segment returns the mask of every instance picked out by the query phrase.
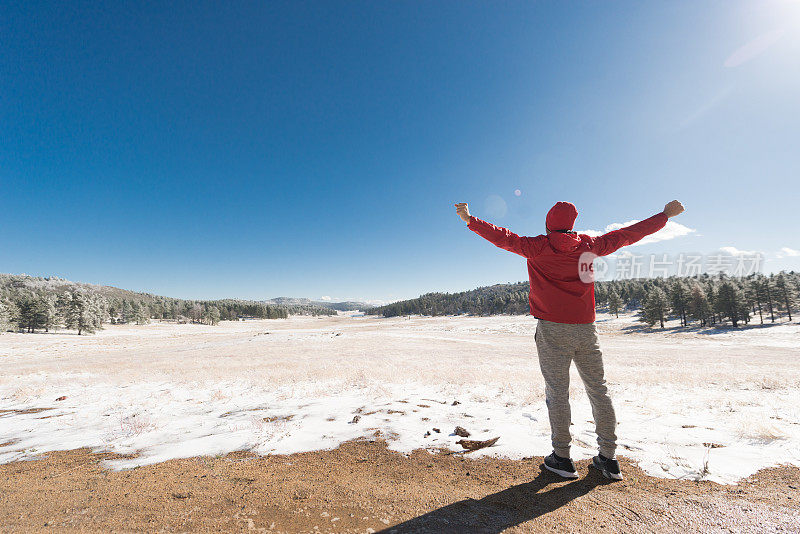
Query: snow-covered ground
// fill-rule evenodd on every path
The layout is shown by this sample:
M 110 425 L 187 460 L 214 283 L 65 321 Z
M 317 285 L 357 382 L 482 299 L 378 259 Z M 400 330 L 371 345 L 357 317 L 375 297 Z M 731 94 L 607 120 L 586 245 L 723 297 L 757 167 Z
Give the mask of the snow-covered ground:
M 439 447 L 461 450 L 452 431 L 459 424 L 479 439 L 501 436 L 496 445 L 470 454 L 519 458 L 550 453 L 549 428 L 533 338 L 536 320 L 528 316 L 380 318 L 341 315 L 333 318 L 292 317 L 288 320 L 229 322 L 216 326 L 161 324 L 110 327 L 91 337 L 71 334 L 0 334 L 0 462 L 34 458 L 47 451 L 85 447 L 139 455 L 107 462 L 110 468 L 127 468 L 169 459 L 249 449 L 264 454 L 331 448 L 346 440 L 374 435 L 377 430 L 398 451 Z M 605 354 L 606 372 L 618 413 L 619 454 L 635 459 L 650 475 L 733 482 L 763 467 L 787 463 L 800 466 L 800 325 L 795 323 L 742 329 L 649 331 L 632 317 L 599 316 L 598 325 Z M 579 378 L 573 370 L 573 458 L 592 456 L 595 442 L 591 412 Z

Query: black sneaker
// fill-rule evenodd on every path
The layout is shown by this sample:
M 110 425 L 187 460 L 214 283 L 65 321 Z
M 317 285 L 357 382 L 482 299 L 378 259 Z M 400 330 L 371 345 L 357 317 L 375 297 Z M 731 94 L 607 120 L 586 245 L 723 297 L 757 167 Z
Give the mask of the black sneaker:
M 596 468 L 601 471 L 604 477 L 613 480 L 621 480 L 623 479 L 617 459 L 611 459 L 607 458 L 602 455 L 598 455 L 593 458 L 592 465 Z
M 544 467 L 550 471 L 557 474 L 562 477 L 571 479 L 578 478 L 578 474 L 576 471 L 574 464 L 570 458 L 563 458 L 557 455 L 553 452 L 544 459 Z

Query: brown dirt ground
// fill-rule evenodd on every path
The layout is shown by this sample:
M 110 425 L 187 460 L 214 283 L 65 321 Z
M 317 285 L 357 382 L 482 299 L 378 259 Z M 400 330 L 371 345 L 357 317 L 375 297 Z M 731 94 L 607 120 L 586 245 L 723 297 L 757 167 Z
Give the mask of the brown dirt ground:
M 466 533 L 525 532 L 800 532 L 800 468 L 786 467 L 766 469 L 736 485 L 724 486 L 706 482 L 677 481 L 650 477 L 623 459 L 624 482 L 607 482 L 584 461 L 578 463 L 580 479 L 567 482 L 541 469 L 541 456 L 518 461 L 418 450 L 407 456 L 388 450 L 382 439 L 347 442 L 334 450 L 261 457 L 242 452 L 220 457 L 200 457 L 176 460 L 124 471 L 111 471 L 100 464 L 113 454 L 93 454 L 86 449 L 50 453 L 37 460 L 0 465 L 0 528 L 2 532 L 190 531 Z

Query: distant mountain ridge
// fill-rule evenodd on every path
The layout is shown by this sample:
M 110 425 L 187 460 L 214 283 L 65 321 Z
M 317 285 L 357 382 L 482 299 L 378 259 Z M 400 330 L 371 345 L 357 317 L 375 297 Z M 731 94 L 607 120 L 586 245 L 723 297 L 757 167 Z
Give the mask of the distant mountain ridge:
M 314 305 L 340 311 L 346 311 L 363 310 L 372 306 L 368 303 L 359 301 L 347 301 L 335 302 L 319 300 L 314 300 L 306 298 L 282 297 L 276 297 L 263 302 L 279 305 Z

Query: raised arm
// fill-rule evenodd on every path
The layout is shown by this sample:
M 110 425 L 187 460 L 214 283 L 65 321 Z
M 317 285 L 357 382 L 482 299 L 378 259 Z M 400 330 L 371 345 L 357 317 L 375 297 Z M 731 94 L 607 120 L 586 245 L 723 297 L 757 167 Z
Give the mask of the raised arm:
M 677 215 L 683 212 L 684 208 L 679 201 L 673 200 L 666 205 L 663 211 L 649 218 L 629 226 L 612 231 L 594 239 L 591 251 L 600 256 L 611 254 L 623 246 L 627 246 L 637 242 L 646 236 L 656 232 L 665 226 L 668 219 Z
M 467 224 L 468 228 L 498 247 L 508 251 L 513 252 L 527 258 L 531 258 L 536 254 L 536 249 L 534 239 L 529 237 L 522 237 L 505 228 L 499 227 L 470 215 L 467 203 L 455 203 L 457 213 Z

